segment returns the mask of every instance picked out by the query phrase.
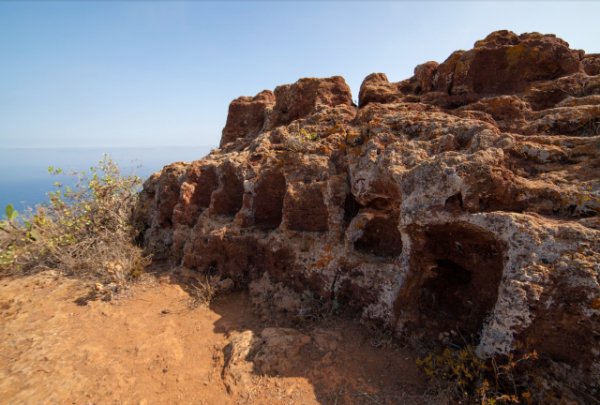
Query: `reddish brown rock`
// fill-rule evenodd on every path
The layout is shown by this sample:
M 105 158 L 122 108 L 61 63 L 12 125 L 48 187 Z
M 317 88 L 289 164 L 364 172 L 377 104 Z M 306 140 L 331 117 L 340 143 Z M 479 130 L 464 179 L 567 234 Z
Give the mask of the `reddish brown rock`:
M 232 101 L 229 107 L 227 122 L 223 130 L 220 145 L 221 147 L 229 143 L 239 139 L 255 137 L 262 130 L 269 109 L 273 107 L 275 100 L 275 95 L 270 91 L 266 90 L 253 97 L 240 97 Z
M 414 72 L 414 76 L 417 82 L 417 86 L 415 89 L 416 94 L 426 93 L 433 90 L 434 83 L 434 79 L 437 73 L 439 65 L 437 62 L 430 61 L 424 64 L 419 65 L 415 68 Z
M 554 80 L 571 75 L 581 82 L 581 75 L 598 75 L 597 69 L 600 65 L 597 55 L 586 55 L 581 51 L 570 49 L 568 43 L 552 35 L 544 35 L 537 33 L 530 33 L 519 35 L 509 31 L 498 31 L 475 43 L 475 47 L 467 51 L 455 51 L 444 63 L 428 62 L 415 68 L 415 76 L 400 83 L 390 83 L 383 74 L 370 75 L 364 80 L 359 97 L 360 106 L 366 106 L 369 102 L 390 103 L 404 101 L 419 101 L 445 108 L 455 108 L 470 104 L 483 97 L 518 94 L 525 92 L 531 93 L 527 99 L 535 109 L 552 107 L 566 97 L 576 87 L 580 92 L 582 84 L 562 82 Z M 546 82 L 549 88 L 535 88 L 540 82 Z
M 173 221 L 176 223 L 182 223 L 190 226 L 194 225 L 201 211 L 209 207 L 210 205 L 212 193 L 216 190 L 219 184 L 216 171 L 213 166 L 205 166 L 199 164 L 195 162 L 187 168 L 186 181 L 182 183 L 179 195 L 179 200 L 173 211 Z
M 297 231 L 314 232 L 324 232 L 328 230 L 328 224 L 329 216 L 322 189 L 324 186 L 317 183 L 306 185 L 302 183 L 297 183 L 289 187 L 286 194 L 286 198 L 284 208 L 286 223 L 286 227 L 291 230 Z
M 511 46 L 520 44 L 520 39 L 518 35 L 512 31 L 504 30 L 500 30 L 491 33 L 484 39 L 476 41 L 473 48 L 499 48 L 505 46 Z
M 361 85 L 359 93 L 359 105 L 363 107 L 372 102 L 379 103 L 391 103 L 400 101 L 402 97 L 398 90 L 398 86 L 389 82 L 387 76 L 382 73 L 373 73 L 365 78 Z
M 272 116 L 270 120 L 269 127 L 274 128 L 281 125 L 287 125 L 298 119 L 307 117 L 311 113 L 315 112 L 318 106 L 329 107 L 333 107 L 339 105 L 353 105 L 351 92 L 350 89 L 342 77 L 337 76 L 326 79 L 321 79 L 309 78 L 301 79 L 291 85 L 285 85 L 275 88 L 276 103 L 274 107 Z
M 517 38 L 509 34 L 498 35 L 495 33 L 476 43 L 476 47 L 470 51 L 458 53 L 452 56 L 438 67 L 438 91 L 447 89 L 450 94 L 466 94 L 473 93 L 483 95 L 509 94 L 522 91 L 532 82 L 540 80 L 549 80 L 580 71 L 580 52 L 570 50 L 567 43 L 553 36 L 534 33 L 521 35 Z
M 576 74 L 565 76 L 555 80 L 545 80 L 534 83 L 524 91 L 521 97 L 532 105 L 533 110 L 541 110 L 553 107 L 557 105 L 563 100 L 569 97 L 580 97 L 592 94 L 597 93 L 598 84 L 599 78 L 590 77 L 582 73 L 576 73 Z
M 521 132 L 521 129 L 526 122 L 527 117 L 529 117 L 532 110 L 529 103 L 514 95 L 506 95 L 502 96 L 488 97 L 460 108 L 459 110 L 466 112 L 480 111 L 488 114 L 493 118 L 494 122 L 501 130 L 511 132 Z
M 470 50 L 454 52 L 444 63 L 428 62 L 416 68 L 414 77 L 392 84 L 383 73 L 368 75 L 359 93 L 360 109 L 353 105 L 350 91 L 342 78 L 304 79 L 252 98 L 239 98 L 232 103 L 220 148 L 198 162 L 169 165 L 146 181 L 135 216 L 144 245 L 157 256 L 168 256 L 186 276 L 218 273 L 233 280 L 237 288 L 250 287 L 253 298 L 276 295 L 288 317 L 303 317 L 312 304 L 336 303 L 359 313 L 363 320 L 422 343 L 457 335 L 477 346 L 479 356 L 535 351 L 553 363 L 552 369 L 576 377 L 579 392 L 600 392 L 600 356 L 600 228 L 600 76 L 594 75 L 595 57 L 569 48 L 567 43 L 551 35 L 523 34 L 502 31 L 491 34 Z M 565 398 L 582 401 L 573 391 L 565 390 Z
M 600 54 L 587 54 L 582 58 L 582 63 L 585 73 L 591 76 L 600 75 Z

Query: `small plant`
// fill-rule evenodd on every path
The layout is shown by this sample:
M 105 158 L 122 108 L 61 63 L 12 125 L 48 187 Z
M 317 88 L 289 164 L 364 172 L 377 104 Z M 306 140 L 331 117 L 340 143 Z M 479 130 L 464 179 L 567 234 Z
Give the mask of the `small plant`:
M 14 222 L 17 218 L 19 214 L 14 208 L 12 204 L 8 204 L 5 209 L 5 215 L 8 223 Z
M 305 290 L 301 295 L 299 305 L 295 316 L 295 320 L 300 321 L 318 321 L 330 318 L 337 315 L 343 311 L 344 308 L 338 296 L 334 296 L 328 299 L 318 295 L 309 290 Z
M 235 286 L 235 282 L 230 278 L 223 278 L 219 275 L 204 274 L 202 279 L 196 277 L 196 280 L 188 283 L 186 290 L 189 295 L 189 305 L 190 309 L 194 309 L 200 306 L 209 306 L 217 296 L 223 295 L 234 290 Z
M 219 276 L 212 276 L 206 275 L 204 279 L 199 281 L 190 283 L 189 287 L 190 300 L 189 307 L 194 309 L 200 306 L 209 306 L 219 291 L 217 285 Z
M 141 249 L 133 244 L 134 231 L 131 222 L 131 216 L 141 182 L 137 176 L 122 176 L 117 165 L 106 155 L 96 167 L 92 167 L 89 172 L 77 172 L 72 174 L 76 181 L 73 187 L 55 183 L 56 190 L 49 194 L 49 201 L 32 209 L 25 215 L 20 215 L 11 204 L 5 208 L 5 218 L 0 224 L 0 274 L 22 274 L 50 268 L 59 270 L 66 274 L 91 279 L 103 283 L 113 283 L 120 286 L 139 276 L 150 259 L 143 255 Z M 49 172 L 53 175 L 62 174 L 62 169 L 50 167 Z
M 315 141 L 319 138 L 317 133 L 315 132 L 310 132 L 305 129 L 306 128 L 301 128 L 299 132 L 299 137 L 305 140 L 310 141 Z
M 309 150 L 312 142 L 318 141 L 319 137 L 316 132 L 310 132 L 304 128 L 300 128 L 299 123 L 296 130 L 290 137 L 286 139 L 285 144 L 285 148 L 290 151 L 295 152 L 305 152 Z
M 472 346 L 467 345 L 461 349 L 445 348 L 439 354 L 432 353 L 417 360 L 417 364 L 430 379 L 441 381 L 447 385 L 456 400 L 464 400 L 485 405 L 508 404 L 532 404 L 532 395 L 527 386 L 528 380 L 526 373 L 526 364 L 537 359 L 537 355 L 534 351 L 517 358 L 513 353 L 501 358 L 480 359 L 475 353 Z
M 10 235 L 18 229 L 18 228 L 15 222 L 19 214 L 14 208 L 12 204 L 8 204 L 5 209 L 5 220 L 0 221 L 0 229 L 3 233 L 0 237 L 0 243 L 4 242 L 7 245 L 5 249 L 0 249 L 0 268 L 11 264 L 15 259 L 15 252 L 14 245 L 5 242 L 10 240 Z

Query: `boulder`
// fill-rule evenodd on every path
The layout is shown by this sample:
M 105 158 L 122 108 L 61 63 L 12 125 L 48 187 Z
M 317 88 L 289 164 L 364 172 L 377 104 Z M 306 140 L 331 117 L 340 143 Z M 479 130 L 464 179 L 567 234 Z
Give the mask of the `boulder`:
M 229 143 L 234 142 L 239 139 L 249 138 L 251 139 L 257 135 L 262 129 L 269 111 L 273 107 L 275 100 L 273 92 L 266 90 L 253 97 L 240 97 L 232 101 L 229 106 L 229 110 L 226 124 L 223 130 L 220 145 L 221 147 Z

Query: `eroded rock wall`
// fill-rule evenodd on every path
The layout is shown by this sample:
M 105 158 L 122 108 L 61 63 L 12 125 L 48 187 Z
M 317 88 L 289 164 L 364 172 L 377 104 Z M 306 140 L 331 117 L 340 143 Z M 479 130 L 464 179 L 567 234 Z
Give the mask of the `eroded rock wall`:
M 415 339 L 440 339 L 454 331 L 477 342 L 480 356 L 532 350 L 582 372 L 585 384 L 597 387 L 600 375 L 600 58 L 573 49 L 556 36 L 499 31 L 476 43 L 472 50 L 455 52 L 443 63 L 428 62 L 417 67 L 411 79 L 391 84 L 383 73 L 369 75 L 360 88 L 359 107 L 353 104 L 350 90 L 342 78 L 307 79 L 232 101 L 220 148 L 193 163 L 174 163 L 146 180 L 136 215 L 144 245 L 156 255 L 173 259 L 187 276 L 216 272 L 233 280 L 240 287 L 267 281 L 298 293 L 332 301 L 361 312 L 364 319 Z M 297 298 L 285 310 L 303 312 L 303 299 Z

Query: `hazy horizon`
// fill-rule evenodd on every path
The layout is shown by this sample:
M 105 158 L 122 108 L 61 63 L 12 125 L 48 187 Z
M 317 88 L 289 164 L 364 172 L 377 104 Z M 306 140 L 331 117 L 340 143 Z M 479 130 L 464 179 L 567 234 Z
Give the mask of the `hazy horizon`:
M 475 42 L 495 30 L 509 29 L 518 33 L 534 31 L 553 33 L 569 42 L 572 48 L 583 49 L 589 53 L 600 52 L 600 25 L 596 21 L 600 11 L 600 2 L 433 2 L 175 2 L 49 2 L 0 2 L 0 127 L 0 145 L 19 147 L 114 147 L 218 145 L 230 101 L 242 95 L 250 95 L 307 77 L 344 76 L 357 100 L 360 83 L 370 73 L 384 71 L 392 82 L 410 77 L 415 66 L 429 60 L 443 62 L 454 50 L 471 48 Z
M 105 145 L 83 145 L 85 146 L 69 145 L 59 146 L 53 145 L 36 145 L 32 146 L 28 145 L 0 145 L 0 148 L 5 150 L 10 149 L 100 149 L 134 149 L 138 150 L 164 148 L 211 148 L 216 147 L 213 145 L 191 144 L 187 145 L 183 144 L 146 145 L 148 146 L 140 145 L 113 145 L 107 144 Z
M 159 170 L 165 165 L 178 161 L 189 161 L 198 160 L 205 156 L 210 150 L 209 146 L 182 147 L 178 146 L 160 147 L 60 147 L 44 148 L 36 147 L 0 147 L 0 172 L 7 174 L 0 177 L 0 207 L 1 211 L 9 203 L 13 204 L 17 210 L 21 211 L 28 207 L 32 207 L 47 200 L 47 193 L 55 189 L 54 184 L 57 180 L 66 184 L 73 184 L 74 177 L 67 174 L 75 171 L 81 173 L 96 165 L 106 154 L 119 165 L 121 172 L 125 175 L 135 174 L 145 179 L 153 173 Z M 50 166 L 62 168 L 64 175 L 56 177 L 49 174 L 47 169 Z

